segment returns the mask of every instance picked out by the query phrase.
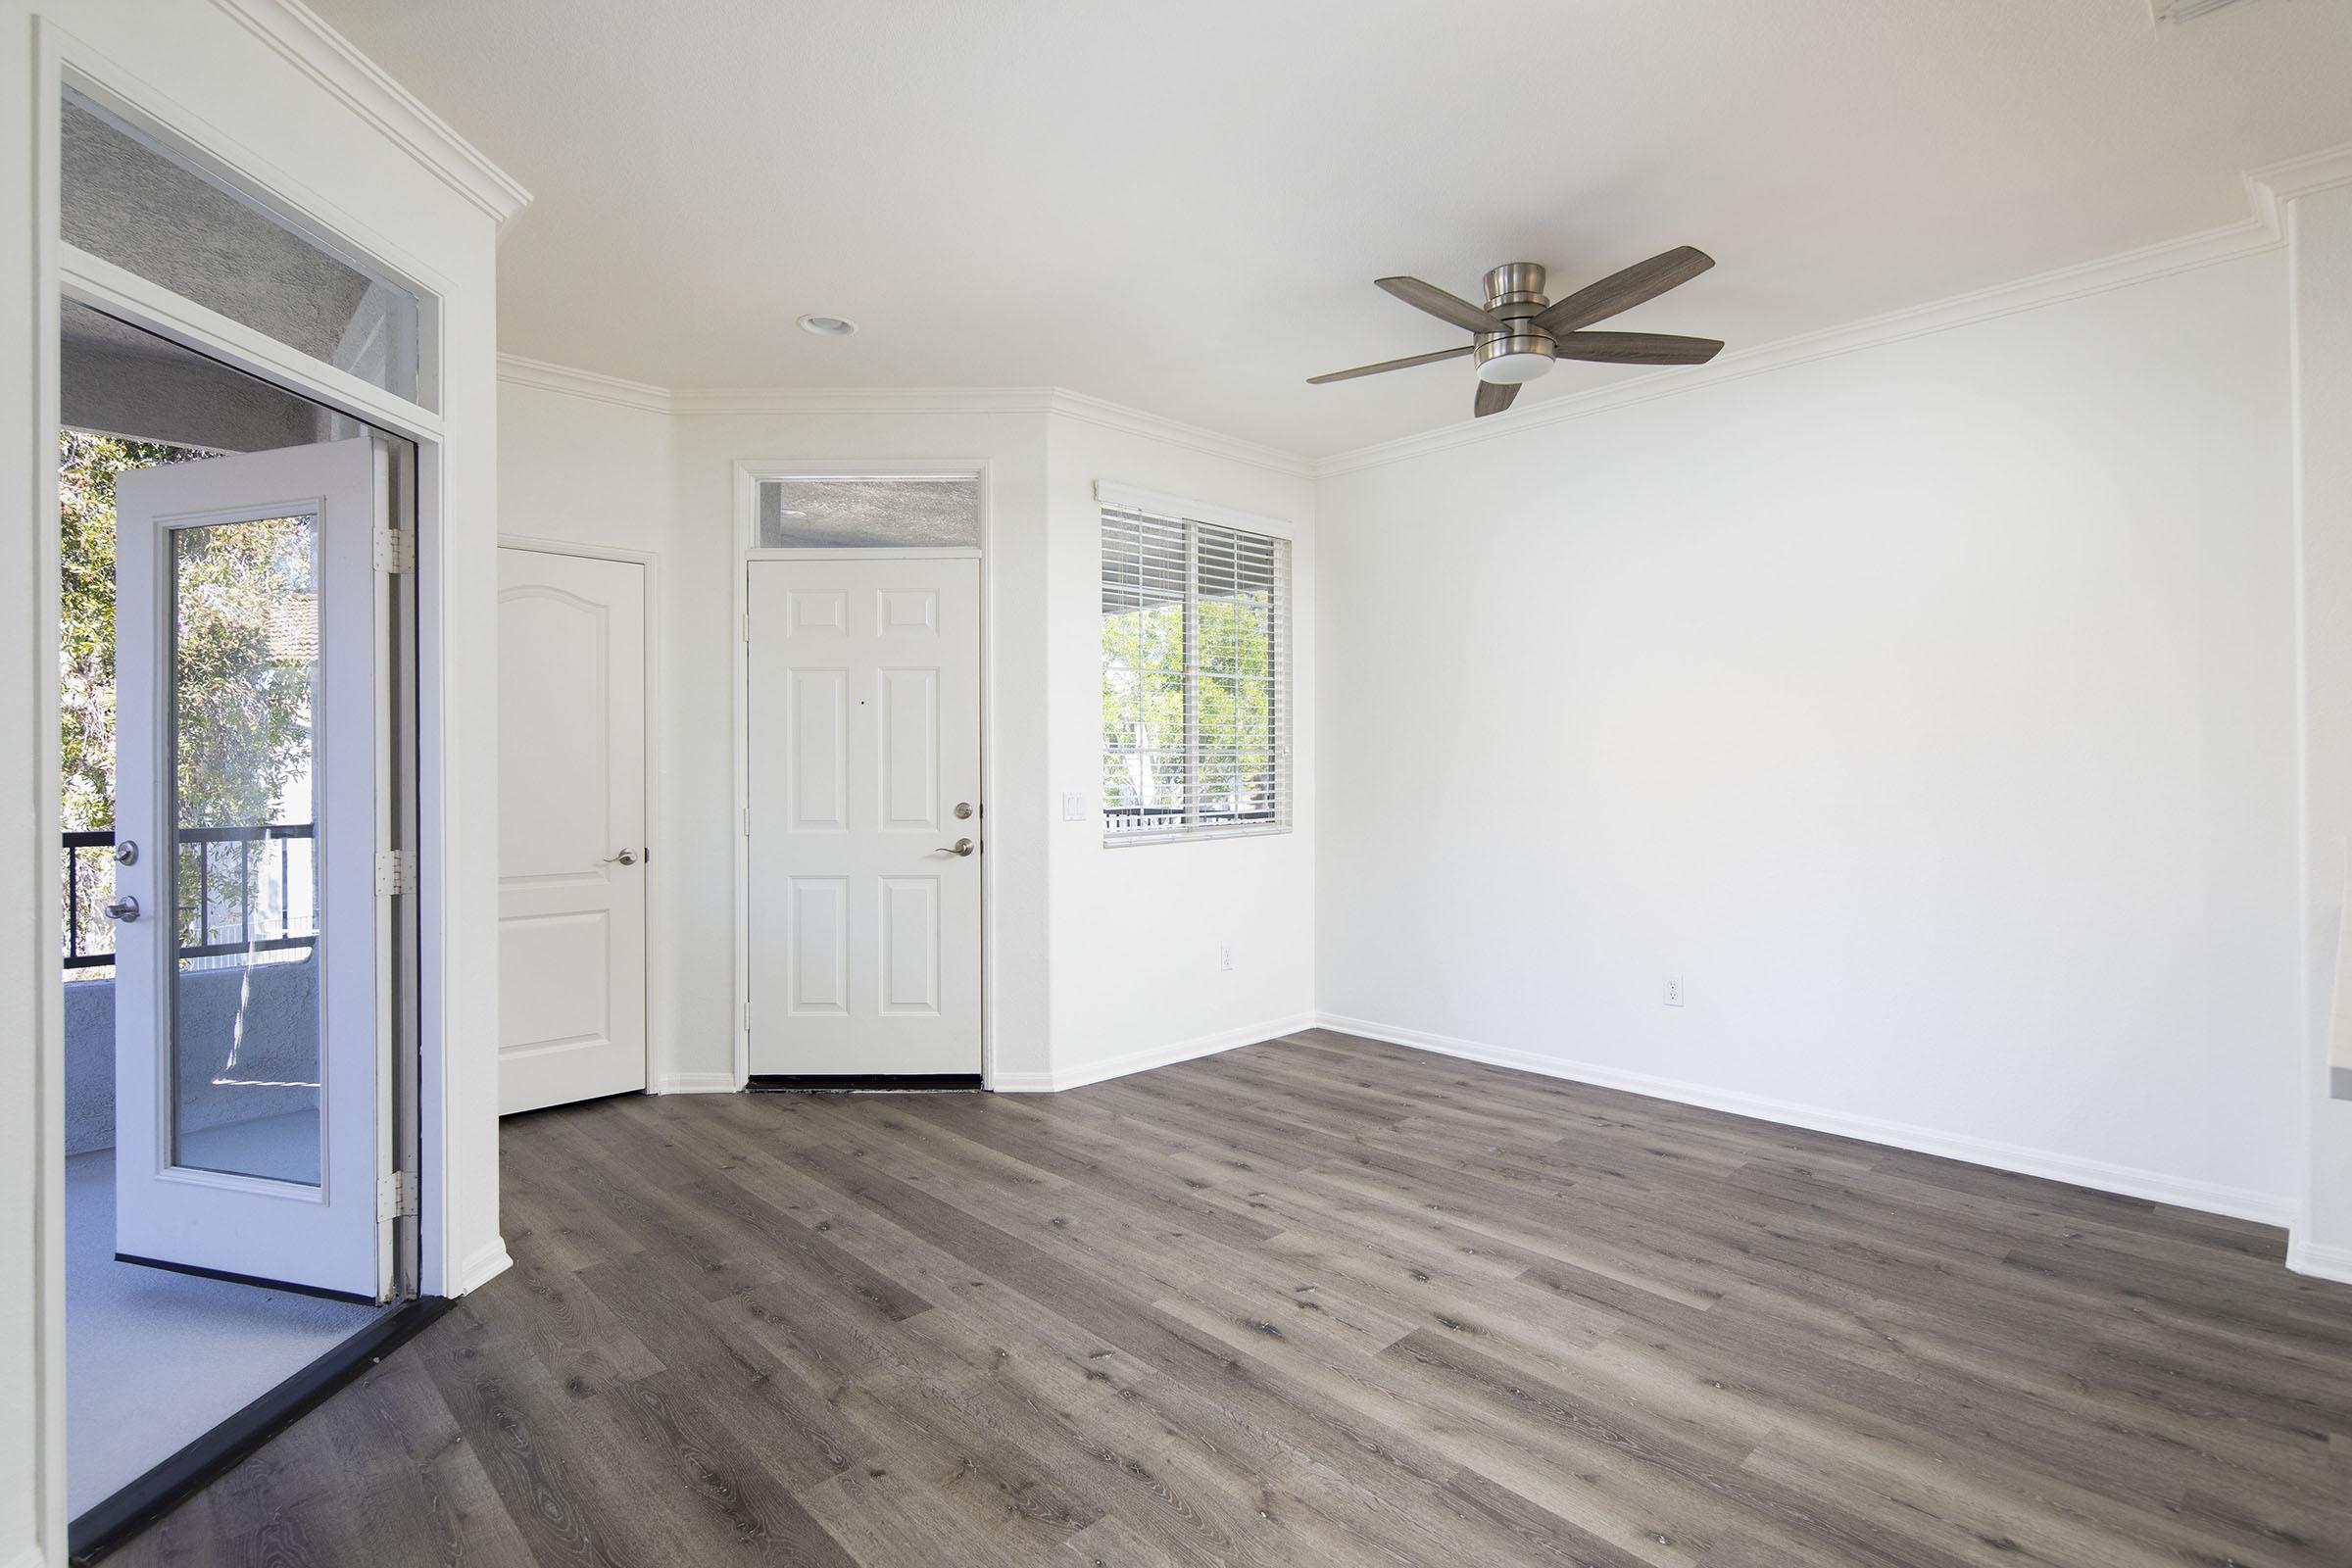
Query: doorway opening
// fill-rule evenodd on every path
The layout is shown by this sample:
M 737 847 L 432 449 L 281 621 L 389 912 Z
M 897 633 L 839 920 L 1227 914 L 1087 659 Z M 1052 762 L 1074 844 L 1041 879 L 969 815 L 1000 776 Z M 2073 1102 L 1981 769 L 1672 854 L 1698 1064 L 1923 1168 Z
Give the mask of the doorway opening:
M 60 305 L 60 948 L 64 972 L 67 1492 L 74 1557 L 93 1556 L 329 1390 L 340 1368 L 421 1324 L 416 1312 L 416 1143 L 413 927 L 400 874 L 416 812 L 413 603 L 399 542 L 413 526 L 415 450 L 407 440 L 72 299 Z

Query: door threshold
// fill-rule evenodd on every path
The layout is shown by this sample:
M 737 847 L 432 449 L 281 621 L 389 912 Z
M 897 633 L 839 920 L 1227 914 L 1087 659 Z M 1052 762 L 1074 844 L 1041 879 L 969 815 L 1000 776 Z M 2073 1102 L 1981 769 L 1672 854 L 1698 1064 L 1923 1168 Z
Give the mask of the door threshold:
M 118 1251 L 113 1255 L 116 1262 L 152 1268 L 201 1278 L 253 1287 L 268 1291 L 368 1306 L 379 1304 L 375 1297 L 328 1288 L 287 1283 L 264 1277 L 153 1258 Z
M 70 1522 L 68 1561 L 77 1567 L 100 1559 L 172 1511 L 190 1494 L 219 1478 L 454 1306 L 453 1298 L 419 1298 L 388 1312 Z
M 751 1074 L 747 1081 L 747 1091 L 754 1093 L 930 1093 L 980 1092 L 983 1088 L 980 1074 Z

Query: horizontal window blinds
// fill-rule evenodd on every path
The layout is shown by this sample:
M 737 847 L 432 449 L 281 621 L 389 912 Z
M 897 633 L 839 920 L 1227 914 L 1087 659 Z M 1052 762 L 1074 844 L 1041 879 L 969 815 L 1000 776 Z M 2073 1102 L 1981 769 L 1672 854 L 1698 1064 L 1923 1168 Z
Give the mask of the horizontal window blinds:
M 1102 510 L 1102 788 L 1105 837 L 1111 841 L 1279 831 L 1290 825 L 1290 543 L 1266 533 L 1108 504 Z

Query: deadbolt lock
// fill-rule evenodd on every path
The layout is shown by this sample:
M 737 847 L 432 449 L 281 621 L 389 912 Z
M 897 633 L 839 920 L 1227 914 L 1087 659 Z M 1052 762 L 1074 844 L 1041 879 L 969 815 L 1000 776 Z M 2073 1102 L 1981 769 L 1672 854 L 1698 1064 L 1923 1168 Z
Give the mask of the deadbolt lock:
M 970 802 L 958 802 L 954 808 L 954 815 L 959 819 L 970 819 L 975 813 L 975 808 Z

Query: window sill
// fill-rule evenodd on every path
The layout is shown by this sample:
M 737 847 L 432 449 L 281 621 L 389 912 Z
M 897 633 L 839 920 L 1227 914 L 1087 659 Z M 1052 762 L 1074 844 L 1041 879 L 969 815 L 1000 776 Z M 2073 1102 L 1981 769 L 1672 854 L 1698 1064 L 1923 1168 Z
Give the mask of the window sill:
M 1140 831 L 1103 836 L 1102 847 L 1108 849 L 1200 841 L 1287 836 L 1294 828 L 1286 823 L 1277 825 L 1256 825 L 1226 827 L 1203 827 L 1163 831 Z

